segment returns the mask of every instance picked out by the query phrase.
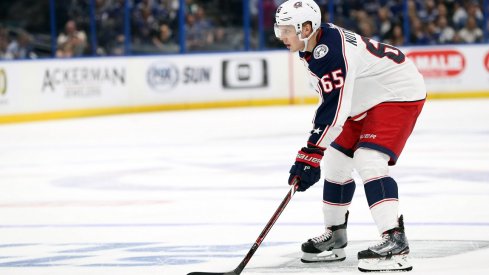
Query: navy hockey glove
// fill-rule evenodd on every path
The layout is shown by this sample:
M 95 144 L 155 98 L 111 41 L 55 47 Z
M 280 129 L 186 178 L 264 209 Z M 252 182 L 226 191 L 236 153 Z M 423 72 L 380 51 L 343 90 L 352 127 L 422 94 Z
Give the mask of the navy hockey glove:
M 291 168 L 289 172 L 290 173 L 289 180 L 289 185 L 291 185 L 296 177 L 299 181 L 299 186 L 297 190 L 301 192 L 306 190 L 315 183 L 320 180 L 321 175 L 320 166 L 321 160 L 324 154 L 323 150 L 317 148 L 303 147 L 298 153 L 294 164 Z

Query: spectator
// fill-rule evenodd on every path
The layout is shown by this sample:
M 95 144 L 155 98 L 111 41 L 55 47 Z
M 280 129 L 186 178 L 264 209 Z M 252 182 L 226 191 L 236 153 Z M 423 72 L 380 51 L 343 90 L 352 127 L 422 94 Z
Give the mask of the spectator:
M 199 6 L 194 16 L 193 14 L 187 14 L 187 23 L 186 27 L 187 35 L 187 46 L 188 50 L 204 50 L 208 48 L 212 44 L 214 39 L 213 34 L 211 28 L 212 26 L 210 22 L 205 16 L 204 10 Z
M 411 27 L 410 42 L 411 44 L 420 45 L 425 45 L 430 44 L 431 39 L 430 38 L 426 30 L 426 27 L 422 24 L 421 20 L 415 17 L 416 18 L 411 18 Z
M 279 40 L 275 38 L 274 34 L 275 12 L 277 8 L 277 5 L 274 0 L 263 0 L 262 4 L 263 14 L 263 24 L 264 36 L 266 40 L 266 43 L 265 41 L 267 47 L 278 47 L 281 45 Z
M 369 17 L 374 17 L 377 13 L 380 8 L 380 6 L 379 1 L 375 0 L 363 0 L 365 1 L 361 1 L 362 8 L 361 9 L 367 13 Z
M 378 10 L 377 30 L 379 31 L 379 35 L 382 40 L 386 38 L 387 33 L 392 29 L 392 22 L 390 16 L 390 12 L 388 8 L 387 7 L 383 7 Z
M 436 22 L 429 22 L 423 25 L 426 33 L 426 39 L 427 37 L 426 43 L 432 45 L 437 44 L 439 37 L 440 34 L 439 29 L 435 23 Z
M 365 37 L 368 37 L 378 41 L 381 39 L 375 34 L 374 26 L 371 20 L 362 20 L 359 24 L 359 34 Z
M 475 17 L 468 17 L 467 22 L 464 28 L 461 29 L 458 34 L 460 38 L 462 43 L 477 43 L 482 42 L 483 34 L 482 30 L 477 26 L 477 22 Z
M 56 53 L 56 57 L 66 57 L 81 56 L 85 51 L 87 47 L 87 38 L 85 32 L 81 30 L 78 30 L 75 21 L 69 20 L 65 26 L 65 31 L 59 35 L 57 39 L 58 49 Z
M 372 38 L 375 40 L 379 40 L 379 38 L 375 32 L 373 19 L 366 12 L 362 10 L 360 10 L 355 12 L 357 23 L 357 27 L 356 31 L 361 35 L 367 37 Z
M 155 47 L 160 51 L 167 52 L 177 52 L 179 48 L 179 47 L 175 42 L 172 35 L 172 32 L 168 24 L 165 23 L 160 25 L 159 30 L 159 31 L 154 34 L 152 38 L 152 42 Z
M 418 16 L 420 17 L 422 21 L 427 23 L 430 22 L 434 22 L 438 16 L 439 14 L 439 12 L 437 8 L 434 0 L 426 0 L 425 3 L 424 8 L 423 8 L 418 12 Z
M 207 32 L 212 28 L 212 24 L 210 20 L 208 19 L 206 15 L 203 7 L 198 7 L 198 8 L 195 14 L 196 22 L 199 28 Z
M 456 1 L 454 5 L 454 10 L 452 18 L 452 22 L 453 22 L 455 28 L 458 30 L 462 28 L 464 26 L 468 16 L 466 11 L 464 7 L 457 1 Z
M 484 19 L 483 13 L 481 9 L 478 1 L 472 0 L 467 5 L 467 18 L 472 17 L 475 19 L 478 27 L 481 28 L 483 27 Z
M 397 24 L 393 26 L 392 32 L 391 45 L 396 46 L 402 46 L 404 43 L 404 36 L 402 28 L 400 25 Z
M 118 34 L 118 36 L 117 34 L 113 43 L 112 42 L 109 48 L 109 54 L 111 55 L 120 56 L 125 54 L 125 36 L 122 34 Z
M 407 0 L 408 18 L 411 21 L 415 19 L 418 19 L 418 13 L 417 15 L 418 10 L 419 10 L 415 1 L 413 0 Z
M 7 51 L 8 43 L 8 37 L 7 30 L 0 25 L 0 59 L 1 59 L 5 58 L 5 55 Z
M 194 0 L 185 0 L 185 13 L 188 14 L 195 14 L 199 6 Z
M 160 23 L 167 23 L 170 27 L 175 23 L 177 23 L 178 17 L 179 4 L 179 0 L 160 0 L 160 2 L 157 8 L 157 9 L 160 14 L 161 15 L 157 16 Z
M 389 9 L 394 19 L 395 18 L 400 18 L 403 16 L 404 8 L 404 1 L 406 0 L 391 0 L 385 5 L 390 8 Z
M 27 58 L 32 59 L 37 58 L 37 56 L 33 49 L 31 36 L 25 31 L 20 31 L 17 36 L 17 38 L 12 40 L 9 44 L 6 51 L 5 56 L 6 59 L 25 59 Z
M 438 41 L 440 44 L 444 44 L 451 43 L 454 41 L 455 33 L 456 33 L 454 29 L 449 25 L 448 26 L 448 21 L 446 17 L 439 17 L 437 21 L 438 33 Z
M 264 34 L 266 35 L 270 35 L 272 34 L 275 21 L 275 12 L 277 8 L 276 4 L 275 4 L 274 0 L 263 0 L 261 9 L 262 7 L 263 13 L 263 28 L 267 31 L 271 31 Z
M 203 35 L 198 28 L 198 27 L 195 22 L 195 16 L 191 14 L 187 14 L 186 19 L 186 45 L 188 50 L 198 50 L 201 46 L 202 48 L 202 43 L 205 42 Z
M 448 25 L 449 23 L 448 19 L 449 17 L 448 10 L 447 5 L 446 5 L 443 3 L 439 3 L 437 6 L 437 10 L 438 16 L 437 20 L 441 17 L 445 17 L 447 22 Z
M 109 52 L 108 45 L 111 44 L 115 39 L 116 33 L 122 33 L 123 21 L 122 23 L 123 13 L 119 13 L 118 15 L 114 16 L 113 12 L 118 12 L 123 10 L 124 0 L 119 0 L 113 3 L 106 0 L 95 0 L 95 20 L 97 28 L 97 55 L 105 55 Z
M 152 12 L 152 7 L 149 5 L 140 5 L 136 11 L 134 20 L 135 28 L 134 36 L 133 37 L 133 41 L 136 45 L 134 46 L 147 45 L 151 44 L 151 35 L 158 27 L 158 23 Z M 143 2 L 139 3 L 142 4 Z
M 156 4 L 155 1 L 149 0 L 140 0 L 140 2 L 136 4 L 136 8 L 135 6 L 136 12 L 142 13 L 140 12 L 145 11 L 149 11 L 150 14 L 154 16 L 158 15 L 157 14 L 158 8 L 157 2 Z
M 214 34 L 214 41 L 211 48 L 214 50 L 221 51 L 238 50 L 243 48 L 243 36 L 238 28 L 216 27 Z

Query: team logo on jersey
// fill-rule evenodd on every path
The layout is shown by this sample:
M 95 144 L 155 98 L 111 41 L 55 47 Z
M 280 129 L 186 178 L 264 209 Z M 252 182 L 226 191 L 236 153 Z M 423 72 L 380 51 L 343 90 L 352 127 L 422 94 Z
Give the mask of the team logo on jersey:
M 319 44 L 315 49 L 313 55 L 315 59 L 319 59 L 327 55 L 329 49 L 326 45 L 322 44 Z
M 296 2 L 293 7 L 295 8 L 299 8 L 302 7 L 302 2 Z

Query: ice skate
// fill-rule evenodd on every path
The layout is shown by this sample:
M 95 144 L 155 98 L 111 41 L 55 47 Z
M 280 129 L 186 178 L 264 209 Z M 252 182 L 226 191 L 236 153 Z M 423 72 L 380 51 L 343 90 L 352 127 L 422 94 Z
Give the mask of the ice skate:
M 346 257 L 344 249 L 347 245 L 347 235 L 346 231 L 349 211 L 345 215 L 345 223 L 341 225 L 333 226 L 326 228 L 326 232 L 319 236 L 308 240 L 307 242 L 303 243 L 301 247 L 303 254 L 301 261 L 305 263 L 324 262 L 343 261 Z
M 366 250 L 360 251 L 358 255 L 359 262 L 358 269 L 363 272 L 375 272 L 404 271 L 408 271 L 412 270 L 412 266 L 408 261 L 407 257 L 409 253 L 409 245 L 404 230 L 403 218 L 401 214 L 399 221 L 399 227 L 394 228 L 387 231 L 382 234 L 382 240 L 377 245 L 370 247 Z

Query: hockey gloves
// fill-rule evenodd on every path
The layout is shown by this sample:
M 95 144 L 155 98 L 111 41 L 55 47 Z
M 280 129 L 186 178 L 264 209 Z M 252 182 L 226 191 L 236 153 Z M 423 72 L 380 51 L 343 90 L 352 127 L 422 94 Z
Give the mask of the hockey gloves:
M 320 180 L 321 175 L 320 166 L 321 160 L 324 154 L 323 150 L 319 149 L 320 148 L 303 147 L 298 153 L 294 164 L 291 168 L 289 172 L 290 173 L 289 180 L 289 185 L 292 185 L 295 179 L 297 178 L 299 182 L 299 186 L 297 190 L 301 192 L 306 190 L 318 181 Z

